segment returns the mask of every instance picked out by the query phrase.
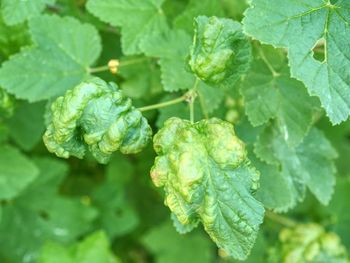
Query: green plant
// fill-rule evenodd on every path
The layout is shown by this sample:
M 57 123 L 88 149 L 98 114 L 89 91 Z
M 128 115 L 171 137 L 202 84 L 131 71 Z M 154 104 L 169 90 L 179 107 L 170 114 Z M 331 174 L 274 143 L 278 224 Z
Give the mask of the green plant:
M 79 263 L 140 262 L 278 262 L 293 263 L 316 262 L 349 262 L 350 240 L 350 218 L 348 214 L 350 193 L 349 173 L 350 139 L 350 67 L 349 30 L 350 4 L 342 0 L 269 1 L 265 0 L 86 0 L 1 0 L 0 8 L 0 262 Z

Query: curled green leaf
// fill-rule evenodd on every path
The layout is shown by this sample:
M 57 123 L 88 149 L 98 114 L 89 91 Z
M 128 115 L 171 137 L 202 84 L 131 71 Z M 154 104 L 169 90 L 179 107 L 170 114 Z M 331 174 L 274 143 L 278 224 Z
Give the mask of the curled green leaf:
M 154 148 L 158 155 L 152 168 L 151 173 L 152 180 L 157 187 L 164 187 L 165 193 L 165 203 L 177 218 L 176 225 L 183 224 L 185 229 L 191 229 L 199 221 L 203 224 L 205 229 L 216 244 L 237 259 L 245 259 L 253 246 L 258 230 L 259 224 L 263 221 L 264 207 L 251 195 L 259 186 L 259 174 L 251 165 L 247 157 L 244 143 L 236 136 L 233 127 L 230 123 L 214 118 L 207 120 L 203 120 L 193 124 L 189 121 L 176 118 L 171 118 L 166 121 L 164 127 L 154 136 Z
M 201 79 L 209 84 L 221 84 L 225 86 L 229 85 L 232 86 L 239 78 L 243 74 L 249 69 L 251 58 L 251 47 L 249 42 L 242 32 L 240 23 L 234 21 L 230 19 L 212 17 L 200 16 L 195 19 L 195 33 L 194 42 L 190 53 L 189 64 L 192 71 Z
M 279 237 L 281 243 L 280 246 L 275 248 L 270 251 L 271 262 L 286 263 L 331 262 L 336 263 L 348 263 L 348 258 L 345 247 L 341 243 L 340 238 L 334 233 L 330 232 L 326 232 L 322 226 L 312 223 L 307 224 L 302 224 L 298 225 L 293 228 L 286 228 L 281 231 Z
M 140 111 L 133 107 L 130 99 L 124 97 L 118 87 L 113 83 L 107 83 L 102 80 L 97 78 L 93 78 L 66 92 L 64 96 L 59 97 L 51 106 L 51 113 L 49 124 L 43 138 L 46 146 L 50 152 L 54 152 L 58 157 L 67 158 L 72 155 L 81 158 L 86 154 L 87 147 L 99 163 L 107 163 L 112 153 L 118 150 L 125 154 L 137 153 L 145 147 L 151 138 L 152 132 L 147 120 L 143 117 Z

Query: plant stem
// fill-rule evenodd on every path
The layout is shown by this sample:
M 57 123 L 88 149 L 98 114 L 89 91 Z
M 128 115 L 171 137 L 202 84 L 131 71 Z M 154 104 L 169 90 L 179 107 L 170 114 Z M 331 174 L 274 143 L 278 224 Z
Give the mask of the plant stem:
M 148 60 L 148 58 L 137 58 L 139 59 L 135 59 L 127 60 L 119 63 L 121 64 L 117 67 L 120 68 L 126 66 L 137 64 Z M 93 68 L 88 68 L 88 72 L 93 74 L 94 73 L 102 72 L 111 70 L 109 69 L 111 68 L 107 65 L 103 65 L 105 66 L 101 66 Z
M 265 215 L 267 216 L 265 217 L 275 222 L 287 227 L 294 227 L 298 224 L 293 220 L 291 219 L 272 212 L 270 211 L 266 211 Z
M 194 121 L 194 101 L 193 99 L 190 103 L 189 101 L 190 115 L 190 120 L 193 125 Z
M 172 105 L 177 104 L 186 100 L 187 98 L 187 92 L 186 94 L 178 98 L 168 101 L 156 104 L 151 105 L 138 108 L 141 112 L 157 109 L 167 107 Z
M 109 71 L 109 66 L 107 65 L 103 66 L 101 66 L 93 68 L 89 68 L 88 71 L 88 72 L 92 74 L 95 73 L 107 71 Z

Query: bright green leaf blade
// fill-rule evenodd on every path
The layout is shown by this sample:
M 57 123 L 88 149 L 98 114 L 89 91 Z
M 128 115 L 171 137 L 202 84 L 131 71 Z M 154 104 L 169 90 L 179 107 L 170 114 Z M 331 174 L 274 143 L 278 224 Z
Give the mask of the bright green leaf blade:
M 282 134 L 275 129 L 268 128 L 263 132 L 255 146 L 255 151 L 258 157 L 267 162 L 273 164 L 281 164 L 281 174 L 289 178 L 286 180 L 290 182 L 290 187 L 295 189 L 295 193 L 296 201 L 303 201 L 305 192 L 306 185 L 310 190 L 322 204 L 327 205 L 332 197 L 335 180 L 335 169 L 334 160 L 337 156 L 337 154 L 322 132 L 314 128 L 310 130 L 308 134 L 300 145 L 296 147 L 289 147 Z
M 191 233 L 187 235 L 179 235 L 169 221 L 152 229 L 141 238 L 142 242 L 154 255 L 156 259 L 155 263 L 176 263 L 180 262 L 203 263 L 207 263 L 212 262 L 211 248 L 211 244 L 209 240 L 199 232 Z
M 159 156 L 155 159 L 155 163 L 151 171 L 152 180 L 157 187 L 164 187 L 165 193 L 165 203 L 175 215 L 180 223 L 184 225 L 192 225 L 199 220 L 215 243 L 231 256 L 241 260 L 247 257 L 255 241 L 259 226 L 262 222 L 264 210 L 260 202 L 254 199 L 252 192 L 258 188 L 259 175 L 246 158 L 246 154 L 243 142 L 237 138 L 231 124 L 215 118 L 194 123 L 176 118 L 172 118 L 165 122 L 164 127 L 154 136 L 154 147 Z
M 45 8 L 47 4 L 53 4 L 56 0 L 28 0 L 30 1 L 22 0 L 2 0 L 1 5 L 1 13 L 4 20 L 7 25 L 13 25 L 21 23 L 28 19 L 39 15 Z
M 190 0 L 184 12 L 177 16 L 175 20 L 174 19 L 174 24 L 175 28 L 183 29 L 189 33 L 193 34 L 193 24 L 194 18 L 200 15 L 209 16 L 219 16 L 219 17 L 223 16 L 224 12 L 222 5 L 220 1 L 205 0 L 201 1 L 195 0 Z
M 38 175 L 39 171 L 35 164 L 15 148 L 8 146 L 1 146 L 0 149 L 0 199 L 11 199 L 15 197 L 21 193 Z
M 88 76 L 88 68 L 95 59 L 99 56 L 101 49 L 100 38 L 95 28 L 87 24 L 82 24 L 75 19 L 71 18 L 60 18 L 56 16 L 50 16 L 46 15 L 31 20 L 29 24 L 31 35 L 35 45 L 11 57 L 9 61 L 4 62 L 0 70 L 0 85 L 10 93 L 15 95 L 16 97 L 26 99 L 30 101 L 37 101 L 51 98 L 60 95 L 65 91 L 75 86 Z
M 191 70 L 198 78 L 211 85 L 218 85 L 229 88 L 232 88 L 239 78 L 246 73 L 249 68 L 252 56 L 250 43 L 246 37 L 242 32 L 240 23 L 224 18 L 199 16 L 195 20 L 195 35 L 191 49 L 188 63 Z
M 32 149 L 41 139 L 45 128 L 43 115 L 45 106 L 43 103 L 36 103 L 34 104 L 24 103 L 18 107 L 13 117 L 8 121 L 8 125 L 11 131 L 10 136 L 22 149 L 27 151 Z
M 299 144 L 308 132 L 312 124 L 313 112 L 316 105 L 315 100 L 308 95 L 302 83 L 294 79 L 290 78 L 286 59 L 282 52 L 266 46 L 260 46 L 255 49 L 256 55 L 252 68 L 245 78 L 241 88 L 241 92 L 245 99 L 246 113 L 251 123 L 255 126 L 261 125 L 266 123 L 271 119 L 276 119 L 278 127 L 288 143 L 292 146 Z
M 317 95 L 326 111 L 328 116 L 335 125 L 347 119 L 350 113 L 350 79 L 348 72 L 350 69 L 350 50 L 347 45 L 350 41 L 350 30 L 349 26 L 350 18 L 350 3 L 347 1 L 334 1 L 314 0 L 300 1 L 288 0 L 283 2 L 276 0 L 253 0 L 250 9 L 246 12 L 246 16 L 243 22 L 245 31 L 250 35 L 262 42 L 272 44 L 279 47 L 284 47 L 288 48 L 288 53 L 291 68 L 292 76 L 303 81 L 312 95 Z M 317 45 L 324 46 L 324 61 L 321 62 L 314 58 L 313 48 Z
M 190 89 L 194 85 L 195 77 L 191 73 L 186 70 L 186 58 L 188 54 L 191 43 L 191 37 L 186 32 L 179 30 L 171 31 L 151 38 L 146 42 L 143 43 L 142 48 L 147 56 L 151 56 L 160 58 L 161 76 L 163 86 L 165 91 L 173 92 L 176 91 Z
M 87 4 L 87 9 L 93 14 L 103 21 L 122 28 L 122 48 L 124 53 L 128 55 L 137 54 L 142 52 L 140 45 L 151 35 L 156 35 L 166 31 L 168 29 L 165 16 L 161 8 L 161 6 L 164 0 L 89 0 Z

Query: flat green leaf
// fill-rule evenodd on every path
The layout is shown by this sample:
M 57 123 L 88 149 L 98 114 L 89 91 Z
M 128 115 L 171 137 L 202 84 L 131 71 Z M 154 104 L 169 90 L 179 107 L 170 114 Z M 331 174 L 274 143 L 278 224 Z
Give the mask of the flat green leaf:
M 306 186 L 311 191 L 322 204 L 327 205 L 329 202 L 333 193 L 335 181 L 335 167 L 334 160 L 337 156 L 337 153 L 323 134 L 323 133 L 315 128 L 311 129 L 308 134 L 300 145 L 296 147 L 289 147 L 281 133 L 275 128 L 270 127 L 261 134 L 259 139 L 255 146 L 255 152 L 259 158 L 270 164 L 279 165 L 282 176 L 286 177 L 289 184 L 289 188 L 294 191 L 295 200 L 294 205 L 298 201 L 302 201 L 305 194 Z
M 59 244 L 51 242 L 45 244 L 42 249 L 41 253 L 38 260 L 38 263 L 95 263 L 99 262 L 104 263 L 115 263 L 119 262 L 115 257 L 111 251 L 109 241 L 106 236 L 103 232 L 95 232 L 80 242 L 75 245 L 71 247 L 65 247 Z
M 5 23 L 9 25 L 13 25 L 21 23 L 28 19 L 32 18 L 39 15 L 45 8 L 49 4 L 54 4 L 55 0 L 1 0 L 1 13 Z
M 93 14 L 103 21 L 122 28 L 122 48 L 124 53 L 129 55 L 142 53 L 141 44 L 151 35 L 155 35 L 164 32 L 168 29 L 166 19 L 161 6 L 164 0 L 89 0 L 87 4 L 87 9 Z
M 333 123 L 337 124 L 347 119 L 350 113 L 350 78 L 348 73 L 350 69 L 350 50 L 348 46 L 350 39 L 350 2 L 340 0 L 311 0 L 303 1 L 287 0 L 282 2 L 278 0 L 253 0 L 250 9 L 245 13 L 246 17 L 243 21 L 244 29 L 248 34 L 261 41 L 275 46 L 288 48 L 288 55 L 292 76 L 304 82 L 308 89 L 310 94 L 318 96 L 329 117 Z M 318 45 L 324 48 L 324 60 L 320 61 L 314 58 L 313 48 Z
M 290 181 L 290 178 L 281 172 L 278 166 L 274 165 L 270 165 L 262 162 L 258 160 L 252 159 L 254 166 L 259 170 L 260 174 L 260 187 L 257 191 L 256 196 L 257 200 L 263 203 L 265 207 L 273 210 L 277 212 L 284 212 L 290 209 L 295 205 L 296 195 L 294 188 Z
M 30 150 L 41 140 L 43 133 L 45 129 L 44 122 L 44 117 L 43 119 L 45 104 L 41 103 L 30 104 L 24 102 L 17 108 L 13 117 L 7 122 L 9 127 L 11 131 L 10 136 L 23 150 Z
M 146 55 L 149 56 L 160 58 L 159 63 L 161 68 L 162 82 L 165 91 L 173 92 L 180 90 L 184 90 L 192 88 L 195 82 L 195 77 L 191 73 L 186 70 L 186 58 L 188 54 L 191 43 L 191 37 L 186 32 L 179 30 L 174 31 L 170 31 L 152 38 L 148 41 L 144 43 L 142 47 Z
M 96 210 L 83 204 L 77 199 L 64 197 L 59 195 L 59 187 L 67 171 L 67 166 L 63 163 L 57 160 L 46 158 L 35 159 L 35 165 L 39 167 L 40 173 L 36 178 L 23 192 L 10 202 L 4 204 L 2 208 L 3 215 L 0 225 L 0 258 L 7 258 L 11 262 L 19 262 L 32 263 L 36 262 L 38 251 L 44 242 L 49 240 L 66 243 L 71 242 L 91 229 L 92 223 L 96 216 Z
M 250 43 L 246 37 L 242 32 L 240 23 L 234 21 L 230 19 L 223 18 L 199 16 L 195 20 L 195 34 L 193 44 L 190 52 L 189 65 L 193 73 L 199 78 L 205 82 L 212 85 L 220 85 L 226 87 L 232 88 L 237 80 L 249 69 L 251 58 L 251 48 Z
M 185 10 L 179 15 L 178 15 L 174 21 L 174 24 L 175 28 L 181 29 L 187 31 L 187 32 L 192 34 L 193 32 L 193 22 L 194 18 L 200 15 L 209 16 L 223 16 L 224 12 L 221 2 L 221 1 L 204 0 L 200 1 L 196 0 L 190 0 L 187 5 Z
M 154 147 L 159 156 L 155 159 L 155 163 L 151 171 L 152 180 L 157 187 L 164 187 L 165 193 L 165 203 L 175 215 L 180 223 L 184 225 L 192 225 L 199 220 L 209 235 L 215 243 L 232 257 L 243 260 L 247 257 L 253 245 L 264 214 L 264 207 L 253 197 L 252 192 L 258 188 L 259 174 L 251 165 L 247 159 L 244 143 L 236 137 L 231 124 L 215 118 L 194 123 L 176 118 L 170 118 L 159 132 L 154 136 Z
M 34 43 L 32 47 L 25 48 L 19 53 L 11 57 L 9 61 L 4 62 L 0 70 L 0 85 L 10 93 L 19 98 L 26 99 L 32 102 L 51 98 L 62 94 L 68 89 L 72 88 L 78 84 L 89 75 L 88 68 L 99 56 L 101 49 L 100 38 L 95 28 L 90 25 L 81 23 L 77 20 L 69 17 L 63 18 L 56 16 L 51 16 L 45 15 L 30 20 L 29 27 L 32 39 Z
M 36 165 L 29 159 L 15 148 L 8 146 L 1 146 L 0 149 L 0 199 L 11 199 L 15 197 L 21 193 L 38 175 L 39 171 Z
M 154 254 L 156 263 L 176 263 L 181 262 L 185 263 L 189 262 L 194 263 L 207 263 L 212 262 L 211 245 L 210 241 L 204 235 L 199 232 L 195 232 L 185 236 L 181 235 L 175 231 L 174 227 L 172 226 L 170 222 L 166 222 L 147 232 L 141 239 L 143 244 Z
M 307 133 L 312 125 L 313 109 L 317 104 L 308 94 L 302 83 L 294 79 L 290 78 L 286 59 L 282 51 L 276 50 L 267 46 L 260 46 L 255 49 L 255 58 L 252 67 L 241 86 L 241 92 L 244 96 L 246 113 L 250 121 L 255 127 L 266 123 L 271 119 L 276 119 L 278 126 L 286 141 L 293 146 L 299 144 Z
M 120 61 L 124 66 L 121 67 L 119 73 L 125 80 L 121 83 L 121 87 L 124 95 L 133 99 L 142 99 L 146 100 L 153 97 L 164 91 L 161 84 L 160 71 L 155 62 L 144 57 L 128 57 Z M 138 61 L 141 63 L 132 63 Z

